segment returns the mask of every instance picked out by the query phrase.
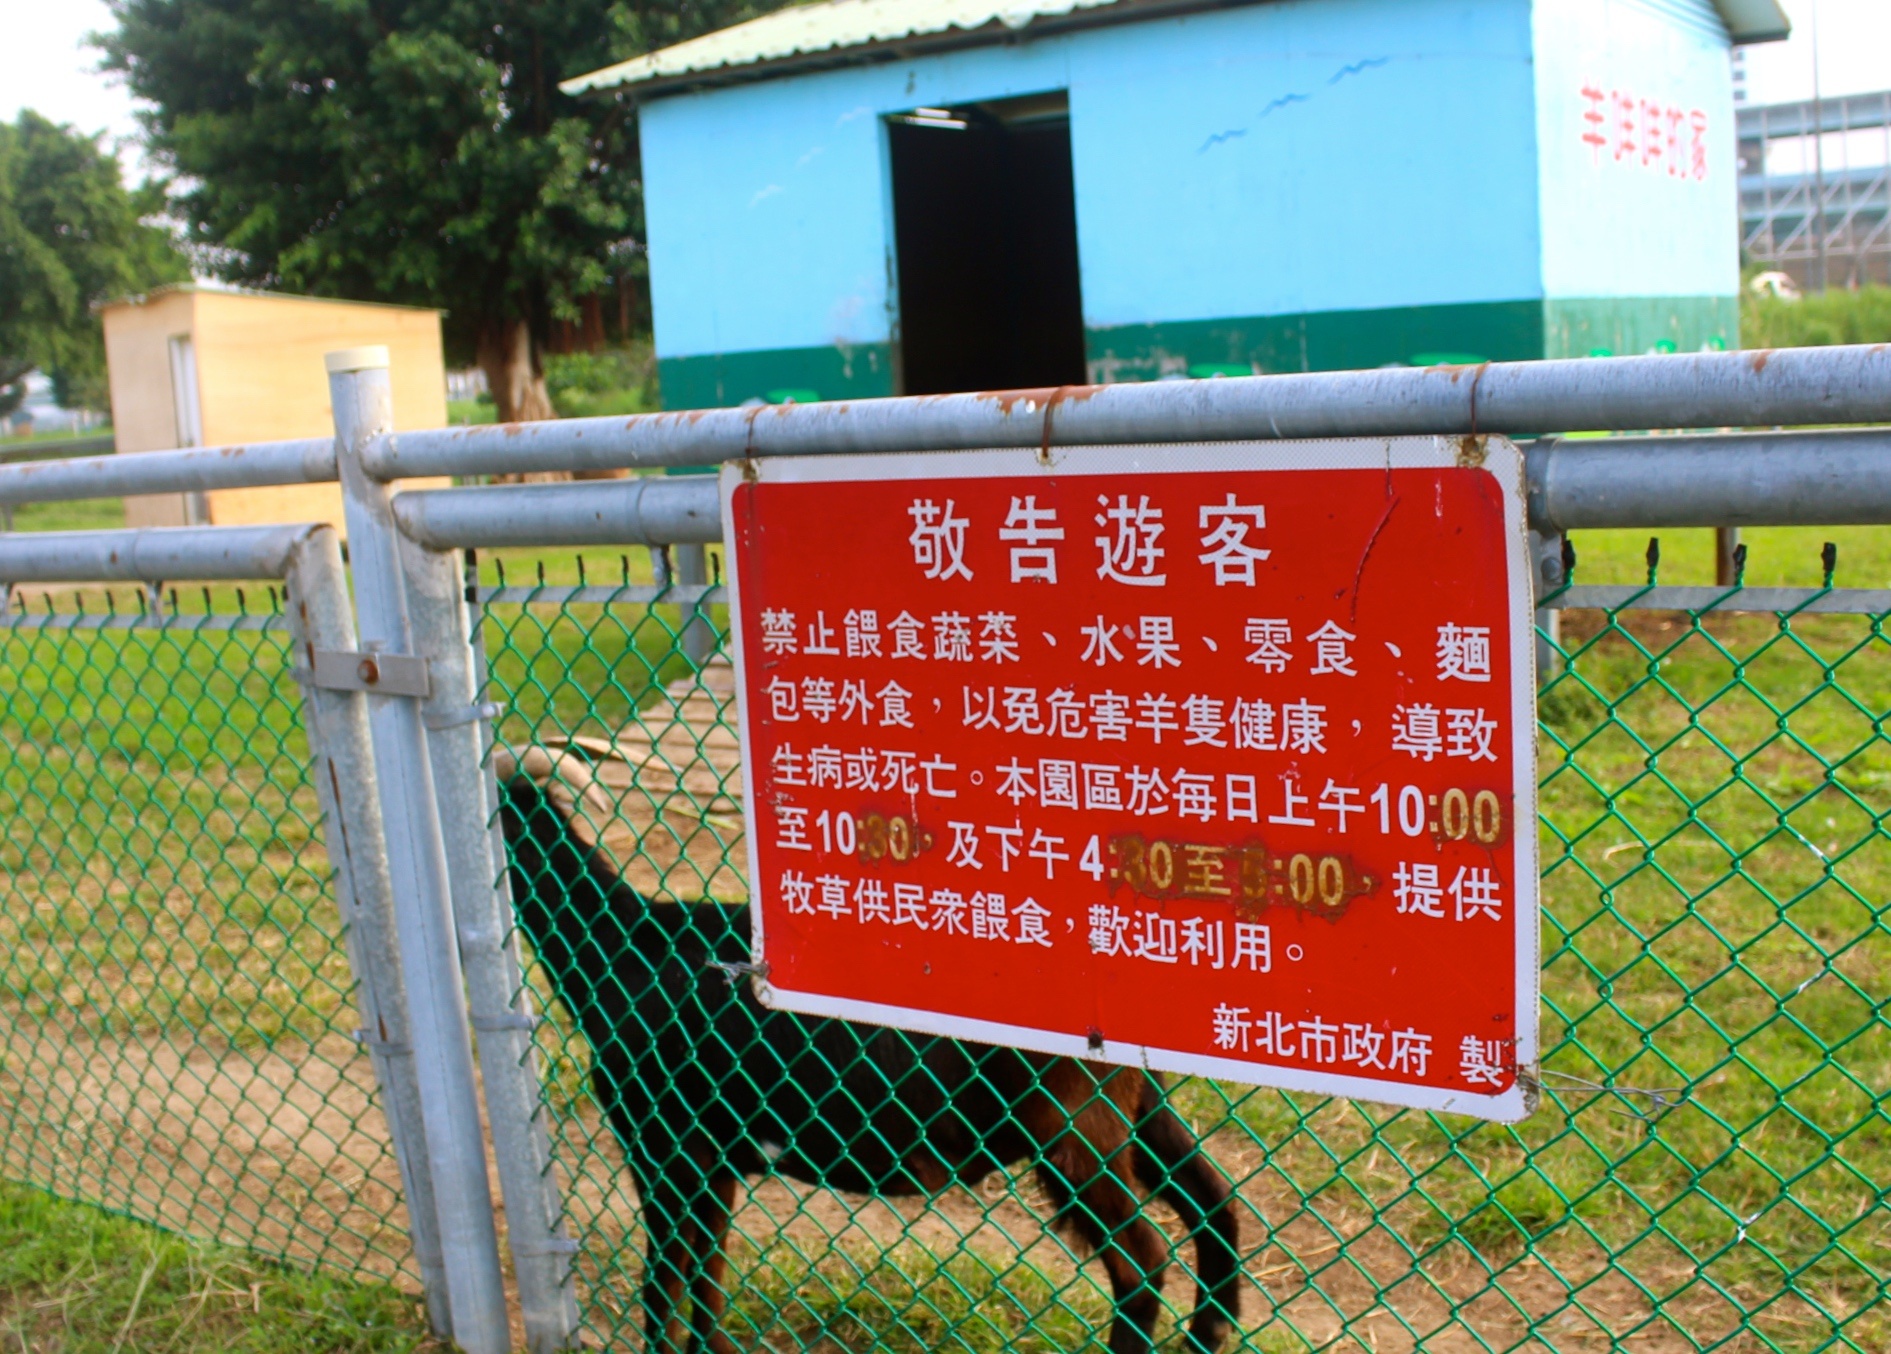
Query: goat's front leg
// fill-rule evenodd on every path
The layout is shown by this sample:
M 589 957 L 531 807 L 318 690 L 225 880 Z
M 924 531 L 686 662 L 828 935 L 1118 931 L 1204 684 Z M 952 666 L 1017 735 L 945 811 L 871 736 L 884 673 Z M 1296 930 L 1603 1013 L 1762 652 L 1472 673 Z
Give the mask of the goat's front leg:
M 697 1225 L 684 1190 L 697 1182 L 696 1177 L 681 1182 L 666 1176 L 647 1183 L 642 1213 L 649 1239 L 640 1302 L 645 1314 L 646 1349 L 664 1354 L 685 1354 L 687 1335 L 680 1308 L 688 1278 L 693 1269 L 694 1234 Z
M 728 1270 L 727 1239 L 739 1177 L 729 1172 L 709 1179 L 692 1204 L 692 1230 L 696 1248 L 691 1295 L 691 1354 L 700 1354 L 706 1349 L 712 1354 L 736 1354 L 736 1346 L 721 1327 L 728 1300 Z

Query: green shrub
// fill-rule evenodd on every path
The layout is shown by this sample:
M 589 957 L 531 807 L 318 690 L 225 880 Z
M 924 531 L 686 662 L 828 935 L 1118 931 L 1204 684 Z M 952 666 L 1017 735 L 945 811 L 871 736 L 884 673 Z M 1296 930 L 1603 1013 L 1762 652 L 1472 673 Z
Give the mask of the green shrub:
M 1747 349 L 1891 342 L 1891 287 L 1869 286 L 1854 290 L 1836 289 L 1791 300 L 1745 293 L 1742 298 L 1741 343 Z
M 647 412 L 658 408 L 653 350 L 647 340 L 629 346 L 605 349 L 596 352 L 552 355 L 545 362 L 547 388 L 558 414 L 564 417 L 590 417 Z

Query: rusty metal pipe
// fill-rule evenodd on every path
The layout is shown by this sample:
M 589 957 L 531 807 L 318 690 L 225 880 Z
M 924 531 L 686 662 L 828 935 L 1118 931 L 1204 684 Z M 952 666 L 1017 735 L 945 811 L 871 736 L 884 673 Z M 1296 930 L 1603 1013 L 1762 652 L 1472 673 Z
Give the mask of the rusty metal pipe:
M 323 528 L 305 523 L 274 526 L 149 528 L 113 530 L 0 534 L 0 581 L 7 583 L 97 582 L 151 582 L 282 579 L 302 542 Z
M 1891 523 L 1891 429 L 1539 440 L 1526 451 L 1526 484 L 1531 528 L 1548 536 L 1576 528 L 1880 524 Z M 721 540 L 720 504 L 714 480 L 705 476 L 587 483 L 405 491 L 394 498 L 394 517 L 404 535 L 430 548 L 711 542 Z
M 364 466 L 377 478 L 714 464 L 745 456 L 1032 446 L 1425 434 L 1538 433 L 1891 422 L 1891 346 L 1851 346 L 1754 352 L 1648 356 L 1279 375 L 725 409 L 402 433 L 379 440 L 364 452 Z
M 332 437 L 167 451 L 116 454 L 51 461 L 26 462 L 0 466 L 0 503 L 8 505 L 160 493 L 192 492 L 328 481 L 336 479 L 335 443 Z

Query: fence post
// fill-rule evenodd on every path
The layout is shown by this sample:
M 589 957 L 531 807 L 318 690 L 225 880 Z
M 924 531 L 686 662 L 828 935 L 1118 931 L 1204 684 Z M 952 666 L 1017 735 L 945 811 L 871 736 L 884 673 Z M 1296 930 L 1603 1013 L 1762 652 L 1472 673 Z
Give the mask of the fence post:
M 577 1245 L 566 1236 L 545 1123 L 532 1032 L 536 1022 L 523 980 L 508 891 L 504 891 L 504 846 L 496 825 L 497 802 L 485 731 L 499 711 L 484 703 L 485 676 L 469 618 L 460 551 L 438 552 L 403 538 L 399 545 L 414 651 L 428 657 L 433 686 L 423 710 L 461 956 L 482 1075 L 488 1123 L 506 1212 L 507 1230 L 528 1349 L 534 1354 L 577 1348 L 580 1321 L 571 1262 Z
M 410 1236 L 434 1333 L 450 1337 L 452 1326 L 412 1042 L 408 996 L 403 974 L 365 694 L 314 686 L 314 651 L 354 651 L 356 644 L 347 584 L 335 531 L 321 526 L 297 543 L 286 574 L 287 610 L 298 677 L 302 683 L 311 775 L 323 813 L 325 843 L 334 876 L 362 1022 L 359 1036 L 371 1058 L 401 1180 Z
M 455 1343 L 468 1354 L 503 1354 L 510 1349 L 510 1333 L 489 1184 L 459 951 L 454 932 L 445 845 L 438 813 L 420 692 L 369 695 L 369 722 L 379 780 L 402 955 L 413 1019 L 413 1040 Z M 391 518 L 389 489 L 366 475 L 359 457 L 369 440 L 393 428 L 387 350 L 380 346 L 330 353 L 327 362 L 362 650 L 403 655 L 416 654 L 402 575 L 398 533 Z
M 1724 588 L 1732 588 L 1737 581 L 1736 552 L 1740 544 L 1740 529 L 1734 525 L 1715 528 L 1715 585 Z
M 695 669 L 700 670 L 715 653 L 716 637 L 707 617 L 701 614 L 701 606 L 700 602 L 682 607 L 681 650 Z M 675 583 L 685 586 L 702 586 L 708 583 L 707 547 L 701 544 L 684 543 L 673 546 L 675 565 Z
M 1541 533 L 1533 529 L 1528 532 L 1529 539 L 1533 598 L 1539 599 L 1562 588 L 1565 583 L 1563 553 L 1565 536 L 1561 532 Z M 1557 609 L 1537 609 L 1534 614 L 1537 633 L 1535 646 L 1537 683 L 1541 685 L 1554 676 L 1560 664 L 1560 629 L 1561 611 Z

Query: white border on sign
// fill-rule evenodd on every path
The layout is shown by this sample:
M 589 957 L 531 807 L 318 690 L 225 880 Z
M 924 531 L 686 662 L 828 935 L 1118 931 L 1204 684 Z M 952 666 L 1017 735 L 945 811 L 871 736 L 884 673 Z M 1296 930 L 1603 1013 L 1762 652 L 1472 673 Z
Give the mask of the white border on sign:
M 921 480 L 1288 470 L 1445 468 L 1465 466 L 1465 448 L 1476 445 L 1483 457 L 1472 466 L 1494 476 L 1500 488 L 1507 521 L 1505 568 L 1511 619 L 1511 717 L 1514 789 L 1516 1082 L 1500 1095 L 1487 1095 L 1185 1053 L 1112 1041 L 1096 1046 L 1081 1036 L 781 989 L 757 976 L 753 990 L 766 1007 L 809 1015 L 849 1019 L 929 1034 L 1190 1075 L 1513 1122 L 1535 1110 L 1539 1077 L 1539 900 L 1535 691 L 1535 617 L 1525 510 L 1523 453 L 1505 437 L 1478 438 L 1432 437 L 1052 448 L 1047 455 L 1023 449 L 762 458 L 725 463 L 720 474 L 732 655 L 735 668 L 744 804 L 758 804 L 742 629 L 741 575 L 735 542 L 734 492 L 739 484 Z M 747 836 L 754 962 L 764 976 L 766 944 L 756 833 Z

